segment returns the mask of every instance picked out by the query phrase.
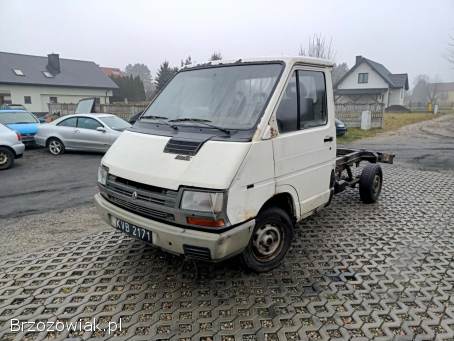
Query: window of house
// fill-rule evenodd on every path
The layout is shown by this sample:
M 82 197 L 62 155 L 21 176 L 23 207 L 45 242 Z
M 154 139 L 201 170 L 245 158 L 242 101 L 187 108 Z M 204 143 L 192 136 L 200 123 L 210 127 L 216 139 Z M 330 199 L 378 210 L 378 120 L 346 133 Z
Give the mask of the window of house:
M 368 73 L 359 73 L 358 76 L 358 83 L 368 83 Z
M 47 78 L 52 78 L 54 77 L 53 74 L 49 73 L 51 72 L 46 71 L 42 71 L 43 75 Z
M 78 122 L 77 124 L 78 128 L 95 130 L 99 127 L 102 127 L 102 124 L 96 120 L 91 118 L 85 117 L 80 117 L 78 118 Z
M 68 118 L 62 121 L 57 124 L 59 126 L 72 127 L 76 127 L 77 125 L 77 117 L 71 117 L 73 118 Z
M 49 101 L 51 104 L 55 104 L 58 103 L 58 98 L 56 97 L 49 97 Z
M 21 69 L 13 69 L 14 74 L 18 76 L 25 76 L 25 75 Z
M 31 96 L 24 96 L 24 103 L 27 104 L 31 104 Z
M 323 72 L 315 71 L 296 71 L 293 75 L 289 82 L 276 112 L 276 116 L 278 127 L 280 132 L 287 132 L 319 126 L 327 124 L 327 114 L 326 87 L 325 78 Z

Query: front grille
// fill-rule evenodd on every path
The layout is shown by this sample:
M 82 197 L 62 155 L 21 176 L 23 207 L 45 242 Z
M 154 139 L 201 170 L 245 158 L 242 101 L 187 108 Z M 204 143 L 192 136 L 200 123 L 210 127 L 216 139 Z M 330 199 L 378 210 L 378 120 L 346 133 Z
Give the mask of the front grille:
M 123 195 L 131 198 L 135 192 L 137 196 L 135 199 L 154 204 L 161 205 L 168 207 L 175 207 L 178 193 L 178 191 L 166 189 L 159 187 L 147 185 L 115 176 L 110 174 L 107 180 L 106 187 L 109 191 Z
M 112 195 L 107 195 L 107 200 L 112 203 L 126 210 L 139 215 L 149 218 L 160 220 L 174 221 L 175 219 L 174 215 L 169 213 L 156 210 L 134 203 L 127 201 Z
M 210 251 L 208 248 L 195 246 L 189 245 L 183 245 L 184 253 L 186 256 L 197 259 L 204 260 L 211 260 L 211 256 Z
M 199 141 L 179 140 L 171 138 L 168 142 L 165 147 L 164 150 L 165 153 L 169 153 L 176 154 L 193 156 L 197 153 L 203 143 L 203 141 Z

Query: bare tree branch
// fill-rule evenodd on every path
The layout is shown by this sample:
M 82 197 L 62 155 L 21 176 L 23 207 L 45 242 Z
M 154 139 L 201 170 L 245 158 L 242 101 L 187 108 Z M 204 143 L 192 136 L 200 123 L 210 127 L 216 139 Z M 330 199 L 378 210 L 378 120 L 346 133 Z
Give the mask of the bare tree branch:
M 328 42 L 321 34 L 314 34 L 309 40 L 307 48 L 300 46 L 299 55 L 303 56 L 307 56 L 320 58 L 325 59 L 334 59 L 335 54 L 332 37 Z

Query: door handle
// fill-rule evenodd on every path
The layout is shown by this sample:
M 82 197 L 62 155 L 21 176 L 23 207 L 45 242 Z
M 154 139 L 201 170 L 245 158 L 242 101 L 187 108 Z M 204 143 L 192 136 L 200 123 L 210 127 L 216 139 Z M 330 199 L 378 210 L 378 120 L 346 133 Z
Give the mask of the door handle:
M 75 133 L 79 133 L 81 131 L 79 129 L 75 129 L 74 132 Z
M 324 139 L 324 143 L 330 142 L 334 142 L 332 141 L 334 140 L 332 136 L 326 136 Z

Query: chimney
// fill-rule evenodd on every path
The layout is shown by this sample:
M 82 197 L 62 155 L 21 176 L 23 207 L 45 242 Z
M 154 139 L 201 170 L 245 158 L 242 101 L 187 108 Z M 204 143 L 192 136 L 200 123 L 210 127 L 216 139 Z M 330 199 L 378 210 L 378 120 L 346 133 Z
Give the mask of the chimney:
M 363 57 L 359 55 L 360 56 L 356 56 L 356 65 L 360 64 L 362 60 Z
M 48 54 L 48 61 L 47 68 L 49 72 L 55 75 L 61 72 L 60 65 L 59 54 L 51 53 L 52 54 Z

